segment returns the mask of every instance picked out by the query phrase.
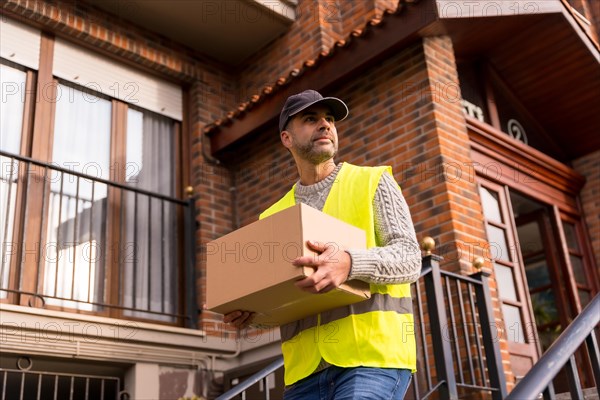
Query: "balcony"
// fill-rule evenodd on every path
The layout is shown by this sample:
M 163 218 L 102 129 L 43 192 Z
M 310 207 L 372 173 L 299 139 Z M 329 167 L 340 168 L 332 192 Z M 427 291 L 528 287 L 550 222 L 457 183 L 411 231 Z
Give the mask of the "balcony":
M 106 0 L 100 1 L 84 0 L 88 3 L 129 22 L 174 41 L 225 64 L 235 66 L 259 50 L 277 37 L 284 33 L 296 18 L 296 0 L 198 0 L 194 1 L 180 0 L 132 0 L 125 2 L 118 0 Z
M 1 197 L 3 258 L 0 267 L 0 302 L 108 317 L 151 322 L 195 328 L 197 315 L 194 281 L 194 199 L 181 200 L 77 172 L 2 151 Z M 41 210 L 32 205 L 32 200 L 41 198 Z

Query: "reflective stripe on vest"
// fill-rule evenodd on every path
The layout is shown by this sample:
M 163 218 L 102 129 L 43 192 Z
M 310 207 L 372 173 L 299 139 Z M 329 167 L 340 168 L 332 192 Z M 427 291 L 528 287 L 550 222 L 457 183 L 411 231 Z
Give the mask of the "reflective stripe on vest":
M 285 384 L 289 385 L 311 374 L 319 364 L 322 358 L 331 364 L 346 367 L 362 366 L 416 369 L 416 351 L 410 284 L 388 285 L 371 284 L 371 299 L 316 315 L 282 326 L 281 331 L 285 371 Z M 372 203 L 382 174 L 387 170 L 393 177 L 391 167 L 358 167 L 344 162 L 337 176 L 324 205 L 323 212 L 365 230 L 367 238 L 367 248 L 375 247 L 374 217 Z M 295 205 L 295 185 L 283 198 L 261 214 L 261 218 Z
M 408 297 L 395 298 L 385 294 L 374 293 L 370 299 L 351 305 L 337 308 L 333 310 L 321 313 L 320 323 L 324 324 L 347 317 L 351 315 L 363 314 L 375 311 L 392 311 L 401 314 L 408 314 L 412 313 L 412 299 Z M 285 325 L 281 327 L 281 340 L 286 341 L 291 339 L 303 330 L 317 326 L 318 320 L 317 316 L 312 316 L 302 320 L 293 322 Z

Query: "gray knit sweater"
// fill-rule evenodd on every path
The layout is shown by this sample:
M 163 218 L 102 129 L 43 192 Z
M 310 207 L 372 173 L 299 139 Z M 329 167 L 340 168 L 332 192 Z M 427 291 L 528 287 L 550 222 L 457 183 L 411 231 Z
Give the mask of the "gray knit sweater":
M 402 194 L 393 178 L 389 173 L 385 172 L 381 178 L 373 201 L 376 241 L 380 247 L 368 249 L 346 249 L 353 261 L 348 279 L 357 279 L 371 283 L 380 284 L 394 284 L 415 282 L 418 278 L 421 268 L 421 254 L 408 207 Z M 296 184 L 295 199 L 297 203 L 303 203 L 322 211 L 326 199 L 341 167 L 341 162 L 326 178 L 316 184 L 305 186 L 299 182 Z

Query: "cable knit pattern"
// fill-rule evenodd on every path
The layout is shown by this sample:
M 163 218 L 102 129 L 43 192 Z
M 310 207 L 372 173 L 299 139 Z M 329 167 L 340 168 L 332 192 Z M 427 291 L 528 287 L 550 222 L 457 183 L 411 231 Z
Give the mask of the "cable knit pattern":
M 352 259 L 352 265 L 349 279 L 357 279 L 376 284 L 394 284 L 415 282 L 418 278 L 421 268 L 421 255 L 407 203 L 392 176 L 385 172 L 380 181 L 373 202 L 375 218 L 375 229 L 376 239 L 379 247 L 368 249 L 346 249 Z M 303 203 L 319 210 L 323 209 L 325 202 L 342 164 L 339 164 L 325 179 L 315 184 L 306 186 L 296 183 L 295 198 L 297 203 Z

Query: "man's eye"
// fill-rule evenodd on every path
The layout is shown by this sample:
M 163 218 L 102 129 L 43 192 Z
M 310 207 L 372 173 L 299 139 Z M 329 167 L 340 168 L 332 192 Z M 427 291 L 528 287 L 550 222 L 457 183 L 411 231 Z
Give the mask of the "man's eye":
M 335 121 L 334 117 L 326 117 L 326 120 L 330 123 L 334 123 Z

